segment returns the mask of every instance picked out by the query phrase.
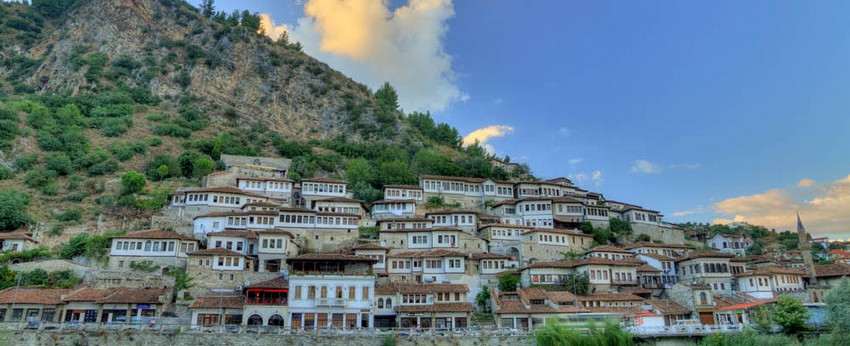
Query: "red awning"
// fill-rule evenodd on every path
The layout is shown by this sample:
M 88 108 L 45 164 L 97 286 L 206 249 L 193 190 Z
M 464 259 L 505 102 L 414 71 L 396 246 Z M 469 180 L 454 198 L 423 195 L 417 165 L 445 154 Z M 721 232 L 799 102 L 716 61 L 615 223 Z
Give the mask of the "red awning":
M 766 304 L 775 302 L 775 300 L 763 300 L 763 301 L 744 303 L 732 305 L 718 309 L 718 311 L 739 310 L 746 310 L 753 307 Z
M 287 293 L 289 289 L 276 289 L 256 288 L 249 288 L 247 291 L 250 293 L 261 293 L 265 292 L 272 293 Z

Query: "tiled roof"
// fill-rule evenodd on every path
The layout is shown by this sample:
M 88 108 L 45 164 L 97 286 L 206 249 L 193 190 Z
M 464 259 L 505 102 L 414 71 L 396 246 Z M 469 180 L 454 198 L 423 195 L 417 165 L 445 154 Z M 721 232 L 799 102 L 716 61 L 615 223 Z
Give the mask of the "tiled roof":
M 535 229 L 532 226 L 516 225 L 500 223 L 494 223 L 490 224 L 483 225 L 478 229 L 481 230 L 487 228 L 495 227 L 504 228 L 528 229 Z
M 300 207 L 296 207 L 288 206 L 286 207 L 280 207 L 279 210 L 281 212 L 293 212 L 312 213 L 316 213 L 316 211 L 311 209 Z
M 572 268 L 585 265 L 600 265 L 623 266 L 631 266 L 638 267 L 644 263 L 641 261 L 630 259 L 624 259 L 616 260 L 593 256 L 585 259 L 578 259 L 567 262 L 537 262 L 531 264 L 524 268 Z
M 683 256 L 678 257 L 674 260 L 677 262 L 683 261 L 691 259 L 702 258 L 728 258 L 730 259 L 735 257 L 735 254 L 717 252 L 709 251 L 695 251 Z
M 247 239 L 256 239 L 257 237 L 256 233 L 252 231 L 246 230 L 225 229 L 225 230 L 217 232 L 212 232 L 207 234 L 207 237 L 221 236 L 224 237 L 239 237 Z
M 373 205 L 389 204 L 398 203 L 414 203 L 416 202 L 412 199 L 400 199 L 396 200 L 378 200 L 371 203 Z
M 312 178 L 308 178 L 302 179 L 302 182 L 316 182 L 329 183 L 346 184 L 346 181 L 343 180 L 326 177 L 316 177 Z
M 313 202 L 330 202 L 351 203 L 356 203 L 361 205 L 365 205 L 365 201 L 361 200 L 343 197 L 330 197 L 326 198 L 323 198 L 314 200 Z
M 637 286 L 632 286 L 634 287 L 621 287 L 621 292 L 624 293 L 629 293 L 637 295 L 642 294 L 650 294 L 653 292 L 652 290 Z
M 281 206 L 281 204 L 274 203 L 268 202 L 252 202 L 251 203 L 247 203 L 242 207 L 243 211 L 246 207 L 256 206 L 263 207 L 269 207 L 276 208 Z
M 358 218 L 362 217 L 358 214 L 345 213 L 333 212 L 317 212 L 316 215 L 319 216 L 335 216 L 350 217 L 354 217 Z
M 660 272 L 662 271 L 658 269 L 651 266 L 647 264 L 643 264 L 645 265 L 642 265 L 635 270 L 638 272 Z
M 585 308 L 590 311 L 588 312 L 595 313 L 607 313 L 627 315 L 633 316 L 645 312 L 643 308 L 639 306 L 632 306 L 630 307 L 589 307 Z
M 336 261 L 359 262 L 369 262 L 374 263 L 379 260 L 372 258 L 368 257 L 351 255 L 328 253 L 317 253 L 315 254 L 304 254 L 293 257 L 287 258 L 287 263 L 294 261 Z
M 165 289 L 154 289 L 148 288 L 144 289 L 120 287 L 115 289 L 115 292 L 99 300 L 98 303 L 105 304 L 160 304 L 160 297 L 165 294 Z
M 805 275 L 805 270 L 801 269 L 794 269 L 778 267 L 765 267 L 761 268 L 757 268 L 753 270 L 739 273 L 735 274 L 736 277 L 750 276 L 755 275 L 767 275 L 765 276 L 774 275 Z
M 823 265 L 815 265 L 815 272 L 817 277 L 823 277 L 846 276 L 850 276 L 850 265 L 841 263 L 837 264 Z
M 536 229 L 529 230 L 524 232 L 523 235 L 527 234 L 543 232 L 547 233 L 560 234 L 575 236 L 588 237 L 594 237 L 589 234 L 585 234 L 578 231 L 574 231 L 562 229 L 548 229 L 534 228 Z
M 645 299 L 630 293 L 611 293 L 609 294 L 592 294 L 584 296 L 577 296 L 578 301 L 642 301 Z
M 419 217 L 411 217 L 409 218 L 400 217 L 396 218 L 388 218 L 377 220 L 375 221 L 379 224 L 381 223 L 394 222 L 429 222 L 433 223 L 433 220 L 429 218 Z
M 362 244 L 356 245 L 350 248 L 352 250 L 379 250 L 388 251 L 389 249 L 372 243 L 368 243 L 366 244 Z
M 195 241 L 195 239 L 189 236 L 184 235 L 173 232 L 158 230 L 149 230 L 147 231 L 135 232 L 113 237 L 113 238 L 118 239 L 175 239 L 180 240 Z
M 436 231 L 447 232 L 451 231 L 458 232 L 464 232 L 458 228 L 444 227 L 434 227 L 430 228 L 412 228 L 390 229 L 383 229 L 379 232 L 395 232 L 399 233 L 414 232 L 431 232 Z
M 274 229 L 262 229 L 252 231 L 259 237 L 259 236 L 268 235 L 285 235 L 293 239 L 296 237 L 290 232 L 282 229 L 276 228 Z
M 621 248 L 613 246 L 607 245 L 599 245 L 588 250 L 588 252 L 602 252 L 619 253 L 632 254 L 632 253 Z
M 509 259 L 512 257 L 508 256 L 499 254 L 491 253 L 471 253 L 472 259 L 478 260 L 483 259 Z
M 288 284 L 289 284 L 288 280 L 283 277 L 278 277 L 273 279 L 260 282 L 249 285 L 247 288 L 251 289 L 252 288 L 266 288 L 273 289 L 288 288 Z
M 197 250 L 189 253 L 186 255 L 193 256 L 211 256 L 215 255 L 236 256 L 245 256 L 244 254 L 238 253 L 228 249 L 224 248 L 207 248 L 209 249 Z
M 647 300 L 645 303 L 652 306 L 661 313 L 665 315 L 669 315 L 690 314 L 691 312 L 689 309 L 679 304 L 672 300 L 668 299 L 662 300 Z
M 467 293 L 469 290 L 468 286 L 464 284 L 429 284 L 407 283 L 390 283 L 388 284 L 376 285 L 376 292 L 382 292 L 377 294 L 381 294 L 386 295 L 398 293 L 405 294 L 424 294 L 447 293 Z
M 14 303 L 19 304 L 34 304 L 55 305 L 62 304 L 61 297 L 71 291 L 67 289 L 52 289 L 30 288 L 19 288 L 11 287 L 4 290 L 0 291 L 0 304 L 10 304 Z
M 674 261 L 674 258 L 668 256 L 652 253 L 639 253 L 635 255 L 638 256 L 644 256 L 652 258 L 661 261 Z
M 438 303 L 426 305 L 397 305 L 395 308 L 397 312 L 404 313 L 429 313 L 452 312 L 472 312 L 473 308 L 471 304 L 466 302 L 460 303 Z
M 461 209 L 444 209 L 440 210 L 437 210 L 426 212 L 425 216 L 432 215 L 455 214 L 473 214 L 478 215 L 477 211 Z
M 242 309 L 244 306 L 244 300 L 242 296 L 203 296 L 201 297 L 197 297 L 189 307 L 195 309 L 216 309 L 220 308 L 229 309 Z
M 0 233 L 0 240 L 27 240 L 35 243 L 39 242 L 34 239 L 30 235 L 26 233 L 16 232 L 10 232 L 8 233 Z
M 395 185 L 392 184 L 388 185 L 384 185 L 384 189 L 390 188 L 403 189 L 413 189 L 422 190 L 422 187 L 418 185 Z
M 458 177 L 451 176 L 429 175 L 423 174 L 418 177 L 421 179 L 442 180 L 453 181 L 458 181 L 472 183 L 482 183 L 487 180 L 480 178 Z
M 252 177 L 237 177 L 236 179 L 237 181 L 241 180 L 258 181 L 263 181 L 282 182 L 293 182 L 295 181 L 287 178 L 274 178 Z
M 643 241 L 639 242 L 628 244 L 624 249 L 630 249 L 643 247 L 658 248 L 665 248 L 686 249 L 690 249 L 691 247 L 686 245 L 678 244 L 672 244 L 658 243 Z
M 195 219 L 211 217 L 218 217 L 241 216 L 261 215 L 268 216 L 276 216 L 279 214 L 275 211 L 255 210 L 242 210 L 238 211 L 230 211 L 212 212 L 197 216 L 192 219 Z
M 449 250 L 438 249 L 434 250 L 416 251 L 403 252 L 387 256 L 396 258 L 401 257 L 408 257 L 412 258 L 423 257 L 465 257 L 466 255 L 462 253 L 455 251 Z
M 234 187 L 228 186 L 222 186 L 218 187 L 210 187 L 206 188 L 190 189 L 179 191 L 177 193 L 221 193 L 238 194 L 248 196 L 264 198 L 268 198 L 270 197 L 265 195 L 242 190 Z
M 100 300 L 113 293 L 115 289 L 97 289 L 87 287 L 71 292 L 63 297 L 62 300 L 64 302 L 94 302 Z

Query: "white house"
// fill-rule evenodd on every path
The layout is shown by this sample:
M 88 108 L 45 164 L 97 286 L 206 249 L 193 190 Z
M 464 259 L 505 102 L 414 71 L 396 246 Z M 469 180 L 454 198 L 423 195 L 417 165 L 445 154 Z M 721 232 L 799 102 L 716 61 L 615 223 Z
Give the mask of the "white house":
M 746 253 L 746 249 L 752 245 L 752 241 L 742 234 L 725 235 L 717 233 L 711 236 L 706 241 L 707 245 L 724 253 L 731 253 L 740 256 L 744 256 Z
M 421 186 L 415 185 L 384 185 L 384 199 L 388 201 L 397 201 L 401 200 L 404 201 L 409 200 L 415 203 L 423 203 L 423 190 Z
M 290 201 L 292 194 L 294 181 L 289 179 L 283 178 L 244 177 L 236 178 L 237 186 L 241 190 L 257 193 L 285 201 Z
M 391 281 L 401 281 L 425 283 L 440 283 L 459 282 L 466 271 L 466 255 L 459 252 L 448 250 L 428 250 L 426 251 L 414 251 L 397 253 L 388 255 L 386 272 L 389 274 Z
M 347 197 L 347 184 L 345 181 L 331 178 L 323 178 L 314 178 L 302 179 L 301 186 L 301 197 L 303 201 L 303 205 L 311 205 L 310 202 L 317 199 L 321 199 L 333 197 Z
M 285 322 L 286 326 L 295 329 L 338 328 L 342 329 L 369 328 L 374 327 L 373 308 L 373 295 L 375 291 L 375 274 L 371 266 L 377 261 L 373 258 L 338 254 L 306 254 L 286 259 L 290 267 L 289 286 L 289 319 Z
M 0 251 L 18 252 L 33 249 L 39 242 L 32 238 L 31 234 L 14 232 L 12 233 L 0 233 Z
M 477 229 L 477 219 L 478 215 L 477 212 L 465 210 L 443 210 L 439 211 L 432 211 L 425 214 L 425 217 L 433 220 L 433 227 L 452 227 L 460 229 L 468 233 L 474 233 Z
M 416 202 L 413 200 L 404 200 L 401 199 L 397 200 L 380 200 L 372 203 L 371 214 L 373 219 L 397 218 L 402 217 L 414 217 L 416 210 Z
M 795 292 L 801 292 L 805 290 L 803 279 L 804 271 L 797 269 L 792 269 L 777 267 L 766 267 L 744 272 L 735 275 L 738 283 L 738 291 L 760 299 L 768 299 L 777 298 L 779 294 Z
M 730 265 L 730 260 L 735 256 L 728 253 L 696 251 L 688 254 L 688 255 L 676 258 L 676 267 L 678 271 L 678 281 L 686 284 L 701 283 L 708 285 L 715 294 L 731 295 L 732 289 L 732 275 Z
M 109 269 L 129 269 L 131 264 L 149 261 L 161 266 L 173 266 L 182 267 L 188 257 L 187 254 L 198 249 L 198 241 L 190 237 L 173 232 L 157 230 L 150 230 L 146 231 L 130 233 L 113 237 L 109 257 Z

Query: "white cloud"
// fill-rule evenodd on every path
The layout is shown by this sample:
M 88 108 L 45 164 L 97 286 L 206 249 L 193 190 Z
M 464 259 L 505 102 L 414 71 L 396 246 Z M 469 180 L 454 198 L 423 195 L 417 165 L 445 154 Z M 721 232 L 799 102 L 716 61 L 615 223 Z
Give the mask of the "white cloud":
M 602 172 L 600 170 L 596 170 L 591 174 L 591 178 L 595 185 L 596 187 L 601 186 L 604 181 L 604 180 L 602 176 Z
M 290 38 L 301 43 L 305 52 L 325 62 L 356 80 L 375 88 L 388 80 L 398 91 L 402 108 L 407 111 L 420 110 L 442 111 L 454 102 L 468 100 L 470 96 L 460 90 L 456 84 L 456 75 L 452 68 L 452 58 L 444 51 L 443 40 L 448 29 L 447 20 L 455 15 L 451 0 L 408 0 L 407 4 L 390 11 L 385 0 L 309 0 L 304 6 L 305 17 L 301 18 L 290 33 Z
M 629 170 L 633 173 L 639 173 L 650 174 L 659 173 L 664 169 L 659 165 L 653 163 L 643 159 L 639 159 L 634 161 L 632 166 Z
M 675 169 L 692 170 L 700 168 L 702 166 L 698 163 L 681 163 L 679 164 L 672 164 L 669 166 L 671 169 Z
M 487 152 L 493 154 L 495 150 L 492 145 L 487 142 L 492 138 L 503 137 L 513 132 L 515 128 L 504 125 L 492 125 L 473 131 L 465 136 L 462 141 L 464 146 L 468 146 L 477 143 L 484 148 Z
M 808 189 L 802 192 L 796 188 L 800 183 L 792 187 L 771 189 L 762 193 L 726 199 L 714 204 L 714 211 L 721 216 L 713 221 L 720 223 L 738 222 L 743 221 L 780 230 L 793 230 L 796 226 L 796 211 L 799 211 L 805 226 L 809 232 L 817 234 L 840 235 L 846 238 L 850 221 L 850 175 L 840 180 L 824 183 L 806 182 Z
M 813 179 L 809 179 L 805 178 L 807 179 L 802 179 L 797 183 L 796 187 L 801 188 L 806 188 L 814 186 L 816 183 Z
M 583 160 L 583 158 L 572 158 L 574 159 L 569 159 L 568 162 L 571 165 L 576 165 L 582 162 Z
M 277 40 L 282 34 L 289 32 L 289 28 L 284 24 L 277 25 L 274 21 L 269 14 L 261 13 L 260 18 L 261 30 L 263 30 L 265 35 L 273 40 Z
M 572 134 L 572 130 L 566 127 L 561 127 L 558 132 L 561 137 L 566 138 L 570 137 Z
M 580 185 L 587 183 L 592 183 L 597 187 L 601 186 L 604 182 L 603 173 L 599 170 L 595 170 L 590 173 L 581 172 L 569 174 L 567 178 Z

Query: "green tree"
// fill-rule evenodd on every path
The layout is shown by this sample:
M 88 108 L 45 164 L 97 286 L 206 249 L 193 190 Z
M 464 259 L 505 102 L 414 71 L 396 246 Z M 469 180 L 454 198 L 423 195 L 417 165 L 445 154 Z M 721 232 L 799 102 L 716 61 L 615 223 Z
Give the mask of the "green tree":
M 827 305 L 827 310 L 830 322 L 832 323 L 836 332 L 843 333 L 850 333 L 850 280 L 845 277 L 840 282 L 838 286 L 829 290 L 824 297 L 824 300 Z
M 790 296 L 784 295 L 780 295 L 773 309 L 773 321 L 778 325 L 782 327 L 783 332 L 787 335 L 797 335 L 803 331 L 807 330 L 806 321 L 808 317 L 807 309 L 802 304 L 800 300 Z
M 46 285 L 49 277 L 49 274 L 45 270 L 41 269 L 36 269 L 32 271 L 27 273 L 26 273 L 22 279 L 21 285 L 26 286 L 42 286 Z
M 622 220 L 618 218 L 611 218 L 609 224 L 609 228 L 611 232 L 617 236 L 626 236 L 631 235 L 633 231 L 629 222 Z
M 212 17 L 215 13 L 215 11 L 214 0 L 202 0 L 202 1 L 199 6 L 199 10 L 200 10 L 202 15 L 207 18 L 212 18 Z
M 620 327 L 617 323 L 608 320 L 601 331 L 592 323 L 588 324 L 588 333 L 583 333 L 576 329 L 572 329 L 560 324 L 556 320 L 552 320 L 547 322 L 543 328 L 534 331 L 533 337 L 537 345 L 546 346 L 594 345 L 617 346 L 629 346 L 635 344 L 631 335 Z
M 86 247 L 89 241 L 89 235 L 85 233 L 77 235 L 68 240 L 68 242 L 64 244 L 60 251 L 60 256 L 64 259 L 72 259 L 79 256 L 83 255 L 85 253 Z
M 258 14 L 254 13 L 253 14 L 247 10 L 243 10 L 241 14 L 241 25 L 246 28 L 256 33 L 260 28 L 260 18 Z
M 32 0 L 31 3 L 34 9 L 46 17 L 55 18 L 61 16 L 74 2 L 74 0 Z
M 639 234 L 635 239 L 636 242 L 640 242 L 642 241 L 649 242 L 651 241 L 651 237 L 649 235 L 645 234 Z
M 169 166 L 168 166 L 164 164 L 157 167 L 156 172 L 158 176 L 160 181 L 169 176 L 170 172 Z
M 345 170 L 345 177 L 350 187 L 360 183 L 371 184 L 374 179 L 374 174 L 372 170 L 372 167 L 366 159 L 362 158 L 348 160 Z
M 30 196 L 21 192 L 10 190 L 0 190 L 0 231 L 14 230 L 22 226 L 30 220 L 27 210 L 30 200 Z
M 146 180 L 144 175 L 135 171 L 128 171 L 123 175 L 121 180 L 122 188 L 122 195 L 129 195 L 137 193 L 143 190 L 146 185 Z
M 751 317 L 755 325 L 755 330 L 764 333 L 771 333 L 773 324 L 769 309 L 768 309 L 763 305 L 756 308 L 753 312 Z
M 499 277 L 499 290 L 505 292 L 511 292 L 516 291 L 517 286 L 520 282 L 520 276 L 515 274 L 506 274 Z
M 14 271 L 9 269 L 7 264 L 3 264 L 0 268 L 0 290 L 16 286 L 19 272 Z
M 200 178 L 204 177 L 212 172 L 214 168 L 215 163 L 210 159 L 205 157 L 201 157 L 196 160 L 193 166 L 193 177 Z
M 396 160 L 389 162 L 384 162 L 379 165 L 377 170 L 378 180 L 381 185 L 396 184 L 411 184 L 417 182 L 417 177 L 408 164 L 400 160 Z
M 490 298 L 491 298 L 489 289 L 487 285 L 483 285 L 482 289 L 476 296 L 476 304 L 481 308 L 485 307 L 490 300 Z

